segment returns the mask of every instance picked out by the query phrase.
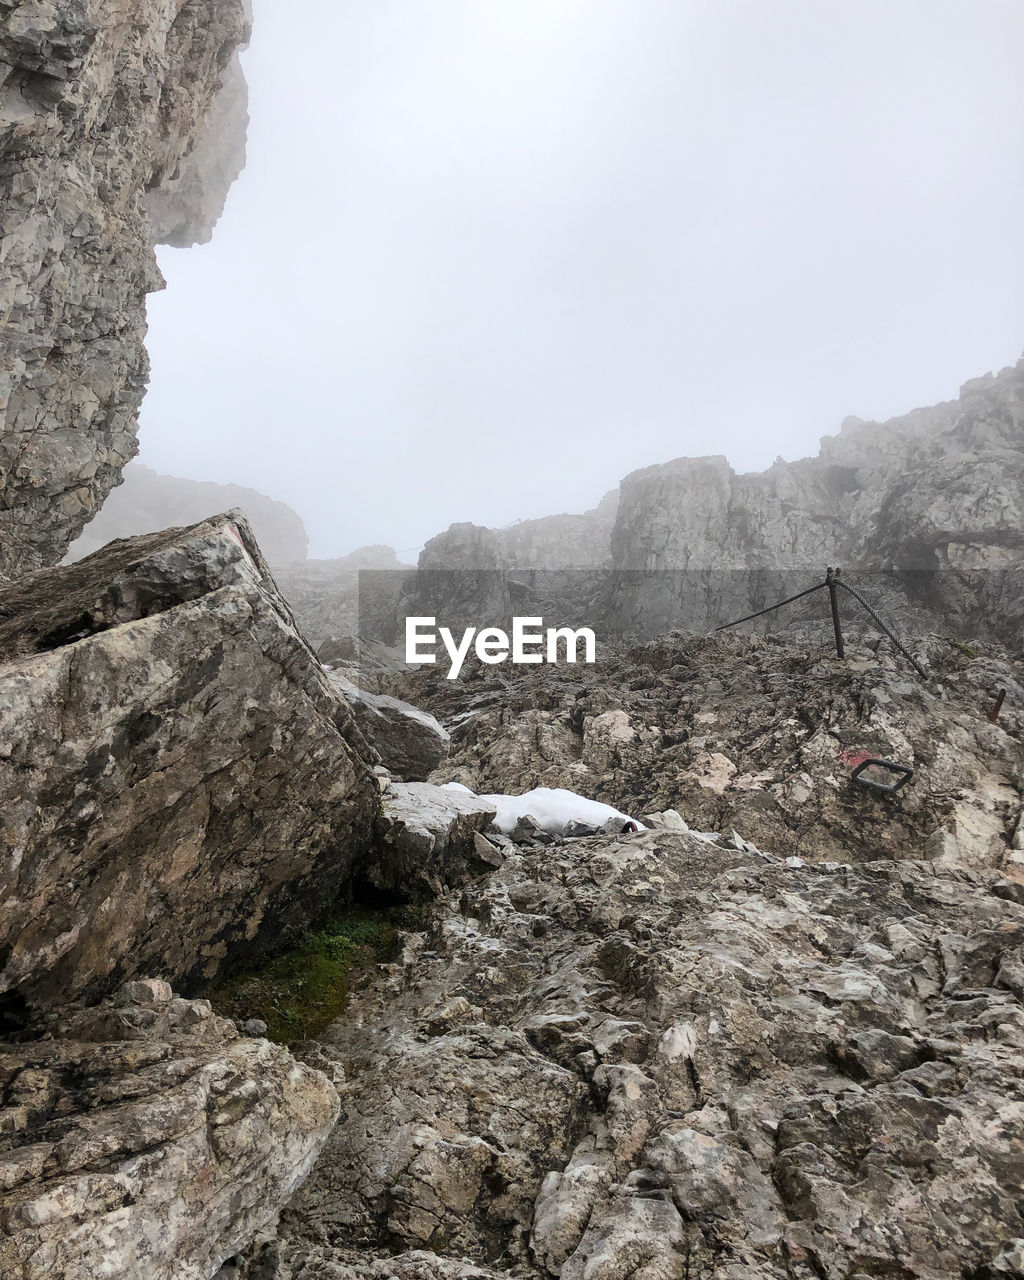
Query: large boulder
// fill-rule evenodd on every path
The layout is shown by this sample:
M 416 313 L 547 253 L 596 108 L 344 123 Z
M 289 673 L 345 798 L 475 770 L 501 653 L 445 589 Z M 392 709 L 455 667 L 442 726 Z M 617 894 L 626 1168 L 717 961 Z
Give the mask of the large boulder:
M 357 723 L 367 739 L 380 755 L 384 765 L 407 781 L 425 781 L 430 773 L 442 763 L 447 756 L 450 742 L 449 734 L 434 716 L 406 702 L 387 695 L 377 695 L 361 689 L 338 672 L 333 672 L 331 679 L 353 711 Z
M 463 790 L 418 783 L 392 783 L 386 788 L 378 821 L 378 845 L 376 857 L 367 870 L 368 879 L 378 889 L 410 897 L 429 897 L 441 891 L 444 886 L 459 883 L 468 877 L 494 869 L 502 860 L 496 844 L 481 834 L 490 827 L 497 813 L 494 803 Z
M 115 1003 L 68 1015 L 47 1028 L 45 1037 L 4 1047 L 0 1053 L 3 1104 L 0 1110 L 0 1272 L 6 1280 L 94 1280 L 207 1280 L 261 1230 L 273 1224 L 282 1205 L 306 1176 L 338 1116 L 338 1096 L 327 1078 L 263 1039 L 241 1039 L 231 1022 L 213 1015 L 207 1002 L 178 999 L 163 980 L 132 981 Z
M 365 844 L 378 794 L 368 762 L 373 757 L 345 703 L 297 630 L 241 514 L 229 513 L 190 527 L 113 544 L 79 563 L 30 576 L 0 594 L 0 952 L 0 988 L 10 1012 L 22 1005 L 98 996 L 139 972 L 159 970 L 189 991 L 214 976 L 228 958 L 266 946 L 309 920 L 340 888 Z

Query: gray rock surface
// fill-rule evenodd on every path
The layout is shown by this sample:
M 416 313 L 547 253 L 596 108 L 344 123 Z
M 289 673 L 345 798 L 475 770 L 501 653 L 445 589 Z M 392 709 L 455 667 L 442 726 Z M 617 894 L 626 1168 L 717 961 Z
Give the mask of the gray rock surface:
M 363 873 L 375 887 L 413 898 L 436 895 L 447 884 L 460 883 L 465 877 L 490 870 L 500 859 L 485 839 L 483 847 L 478 838 L 490 825 L 496 813 L 494 806 L 479 798 L 460 791 L 416 782 L 388 784 L 382 799 L 377 851 Z
M 48 1024 L 39 1038 L 0 1046 L 0 1221 L 0 1273 L 8 1280 L 97 1280 L 207 1280 L 258 1233 L 272 1227 L 283 1204 L 306 1175 L 339 1114 L 338 1098 L 328 1079 L 265 1040 L 240 1038 L 230 1022 L 212 1015 L 208 1002 L 176 998 L 166 982 L 150 980 L 132 982 L 115 1003 L 66 1014 Z
M 0 892 L 5 905 L 0 921 L 0 988 L 9 1007 L 21 1000 L 43 1004 L 102 993 L 137 973 L 158 970 L 189 990 L 214 976 L 228 958 L 269 945 L 310 919 L 340 890 L 355 858 L 364 854 L 378 791 L 369 767 L 372 756 L 345 703 L 299 633 L 239 512 L 191 527 L 115 544 L 77 564 L 30 575 L 0 594 Z
M 615 521 L 619 499 L 618 490 L 611 490 L 596 507 L 581 514 L 563 514 L 519 521 L 507 528 L 492 531 L 498 542 L 503 567 L 520 570 L 585 570 L 609 567 L 611 562 L 610 540 Z
M 338 672 L 332 672 L 331 681 L 351 708 L 356 722 L 364 736 L 380 756 L 384 765 L 406 782 L 425 781 L 430 773 L 445 761 L 451 738 L 434 716 L 408 703 L 387 695 L 378 695 L 361 689 Z
M 438 680 L 423 670 L 386 681 L 393 692 L 433 712 L 452 732 L 450 758 L 431 778 L 433 782 L 458 781 L 478 793 L 521 793 L 535 786 L 564 787 L 634 815 L 675 809 L 690 826 L 701 831 L 736 831 L 776 853 L 845 861 L 907 856 L 1024 872 L 1017 832 L 1024 804 L 1024 666 L 996 644 L 968 651 L 934 635 L 910 641 L 932 675 L 926 683 L 879 636 L 871 646 L 851 643 L 846 662 L 836 659 L 828 633 L 807 631 L 800 644 L 779 637 L 671 636 L 631 649 L 602 648 L 598 665 L 557 670 L 520 668 L 500 679 L 479 664 L 458 681 Z M 912 782 L 893 797 L 880 796 L 852 784 L 851 772 L 866 754 L 904 762 L 916 770 Z M 1001 689 L 1007 691 L 997 724 L 987 718 Z
M 1011 644 L 1024 625 L 1024 359 L 1018 365 L 964 384 L 958 400 L 924 408 L 879 424 L 848 417 L 838 435 L 823 438 L 818 456 L 789 463 L 780 460 L 762 473 L 737 474 L 724 457 L 681 458 L 632 473 L 590 513 L 526 521 L 498 530 L 458 523 L 428 541 L 399 605 L 401 613 L 438 615 L 456 626 L 502 624 L 513 614 L 543 615 L 549 623 L 593 626 L 607 639 L 652 638 L 676 626 L 701 631 L 766 607 L 822 580 L 826 566 L 840 564 L 885 616 L 914 631 L 947 624 L 973 635 L 977 629 Z M 752 625 L 759 630 L 780 630 L 796 620 L 825 616 L 826 601 L 822 595 Z M 362 634 L 395 643 L 398 631 L 367 611 Z M 867 616 L 844 595 L 847 625 L 862 630 Z
M 238 508 L 243 510 L 264 555 L 273 568 L 304 562 L 307 556 L 308 536 L 300 516 L 284 503 L 242 486 L 203 482 L 162 475 L 134 461 L 125 468 L 120 485 L 110 495 L 99 512 L 71 546 L 66 559 L 71 562 L 80 559 L 114 540 L 195 523 L 230 509 Z
M 243 124 L 242 87 L 234 55 L 248 37 L 248 15 L 243 0 L 147 1 L 128 10 L 117 0 L 1 0 L 0 9 L 0 228 L 4 245 L 0 305 L 0 579 L 57 562 L 114 485 L 136 449 L 137 412 L 149 370 L 144 346 L 146 294 L 162 286 L 152 247 L 164 234 L 179 244 L 206 237 L 242 151 L 244 133 L 219 139 L 213 173 L 204 171 L 213 154 L 203 135 L 207 116 Z M 174 186 L 153 224 L 146 209 L 160 204 L 159 190 Z
M 444 896 L 426 933 L 410 936 L 400 960 L 367 980 L 323 1047 L 343 1067 L 342 1119 L 253 1274 L 291 1280 L 386 1275 L 429 1277 L 504 1274 L 577 1280 L 799 1280 L 885 1274 L 930 1280 L 1001 1274 L 1009 1241 L 1024 1236 L 1019 1200 L 1024 1033 L 1021 887 L 991 875 L 912 861 L 813 866 L 755 851 L 722 849 L 683 832 L 582 839 L 528 854 L 510 850 L 502 869 Z

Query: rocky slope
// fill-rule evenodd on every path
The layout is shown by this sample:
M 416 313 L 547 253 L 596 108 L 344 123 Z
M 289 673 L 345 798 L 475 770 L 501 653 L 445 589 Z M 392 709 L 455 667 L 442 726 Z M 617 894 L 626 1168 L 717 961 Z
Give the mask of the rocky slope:
M 1006 634 L 1020 626 L 1024 607 L 1024 359 L 1014 367 L 964 384 L 959 399 L 879 424 L 848 418 L 838 436 L 824 438 L 819 456 L 791 464 L 780 462 L 762 474 L 736 475 L 724 458 L 682 459 L 635 473 L 623 480 L 617 521 L 611 539 L 612 563 L 623 575 L 613 585 L 605 616 L 613 631 L 654 635 L 693 616 L 694 594 L 709 601 L 704 616 L 716 616 L 714 597 L 733 570 L 821 570 L 830 563 L 864 569 L 928 570 L 905 577 L 909 600 L 969 622 L 972 614 L 1003 618 Z M 731 603 L 736 616 L 745 611 L 741 591 Z
M 239 485 L 197 481 L 162 475 L 139 463 L 130 463 L 124 470 L 121 484 L 109 495 L 103 507 L 69 549 L 67 560 L 78 560 L 114 540 L 195 523 L 236 507 L 243 510 L 264 556 L 273 568 L 303 563 L 307 560 L 308 536 L 301 518 L 286 504 Z
M 128 984 L 113 1003 L 58 1015 L 37 1030 L 37 1036 L 0 1047 L 0 1273 L 8 1280 L 95 1280 L 207 1280 L 259 1231 L 274 1225 L 280 1205 L 304 1178 L 338 1116 L 338 1098 L 328 1079 L 262 1039 L 242 1039 L 231 1023 L 213 1016 L 207 1002 L 177 999 L 164 981 L 144 980 Z
M 819 629 L 800 638 L 670 635 L 643 647 L 604 650 L 594 667 L 494 669 L 475 664 L 455 683 L 426 669 L 366 679 L 431 710 L 452 732 L 449 757 L 431 779 L 460 782 L 478 793 L 522 792 L 536 786 L 565 787 L 637 815 L 676 807 L 696 829 L 739 832 L 778 853 L 850 861 L 890 856 L 950 860 L 960 866 L 1024 869 L 1024 668 L 1021 657 L 991 645 L 969 653 L 935 636 L 912 642 L 930 676 L 923 681 L 883 637 L 850 646 L 846 661 L 836 659 L 830 635 Z M 913 784 L 889 798 L 850 783 L 851 770 L 867 755 L 903 762 L 914 770 Z M 1001 689 L 1006 691 L 997 724 L 988 719 Z
M 114 485 L 136 448 L 137 411 L 147 380 L 145 297 L 162 286 L 152 247 L 163 239 L 181 245 L 207 236 L 240 163 L 244 138 L 244 93 L 235 57 L 248 35 L 247 0 L 153 0 L 127 9 L 115 0 L 0 0 L 0 230 L 4 244 L 4 269 L 0 286 L 0 578 L 57 562 Z M 238 132 L 220 133 L 225 122 Z
M 251 1261 L 248 1274 L 280 1280 L 353 1280 L 357 1277 L 561 1277 L 565 1280 L 819 1280 L 821 1276 L 887 1275 L 930 1280 L 1020 1274 L 1021 1078 L 1024 911 L 1019 884 L 909 860 L 813 866 L 753 850 L 719 848 L 684 832 L 580 839 L 533 851 L 509 850 L 504 866 L 441 900 L 431 930 L 410 938 L 404 955 L 362 989 L 323 1047 L 341 1091 L 343 1115 L 310 1179 L 291 1204 L 279 1237 Z
M 799 639 L 667 636 L 648 646 L 610 652 L 596 668 L 505 676 L 478 665 L 455 685 L 425 671 L 397 675 L 368 660 L 361 678 L 428 704 L 452 733 L 451 757 L 432 777 L 457 778 L 481 792 L 563 785 L 643 815 L 651 830 L 557 838 L 521 823 L 512 839 L 487 830 L 488 802 L 420 783 L 385 793 L 387 887 L 440 894 L 423 930 L 407 934 L 396 961 L 367 976 L 320 1045 L 299 1050 L 331 1074 L 342 1096 L 342 1117 L 275 1236 L 247 1251 L 234 1273 L 260 1280 L 546 1280 L 802 1280 L 885 1275 L 910 1280 L 981 1280 L 1024 1274 L 1024 1224 L 1019 1205 L 1024 1024 L 1024 667 L 995 645 L 975 654 L 926 636 L 912 642 L 929 675 L 925 682 L 879 642 L 839 662 L 813 631 Z M 908 762 L 914 777 L 893 795 L 858 786 L 851 773 L 867 754 Z
M 338 893 L 356 860 L 363 857 L 378 790 L 369 769 L 372 754 L 341 695 L 300 635 L 239 512 L 188 528 L 115 544 L 76 564 L 27 576 L 0 593 L 0 976 L 1 1005 L 14 1020 L 25 1003 L 44 1007 L 84 996 L 95 998 L 132 976 L 157 972 L 190 989 L 213 978 L 227 959 L 271 945 L 315 916 Z

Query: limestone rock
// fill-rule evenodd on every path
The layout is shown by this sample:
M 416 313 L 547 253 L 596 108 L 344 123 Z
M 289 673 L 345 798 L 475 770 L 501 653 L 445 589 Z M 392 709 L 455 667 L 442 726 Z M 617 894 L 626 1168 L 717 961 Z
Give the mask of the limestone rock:
M 488 828 L 496 813 L 494 806 L 474 795 L 421 782 L 389 784 L 382 799 L 377 852 L 365 869 L 365 874 L 377 888 L 411 896 L 431 895 L 441 891 L 443 886 L 459 883 L 468 876 L 491 870 L 489 859 L 480 857 L 475 837 Z
M 207 236 L 230 178 L 239 166 L 244 134 L 244 86 L 234 57 L 249 35 L 245 0 L 149 0 L 127 8 L 117 0 L 1 0 L 0 9 L 0 229 L 4 245 L 0 309 L 5 321 L 0 345 L 0 579 L 56 562 L 105 498 L 136 449 L 136 418 L 149 370 L 144 345 L 146 295 L 162 286 L 152 246 L 165 233 L 178 245 Z M 203 139 L 209 114 L 240 132 L 211 144 Z M 148 216 L 168 186 L 175 186 L 173 218 L 165 202 L 155 227 Z
M 372 755 L 345 704 L 299 633 L 239 512 L 191 527 L 115 544 L 76 564 L 28 576 L 0 594 L 0 888 L 5 906 L 0 920 L 1 984 L 8 1007 L 98 995 L 137 973 L 158 970 L 189 989 L 213 977 L 227 958 L 263 948 L 307 921 L 339 890 L 368 839 L 377 790 L 368 763 Z
M 338 672 L 333 672 L 330 678 L 352 710 L 357 724 L 370 744 L 376 749 L 386 767 L 407 782 L 425 781 L 430 773 L 442 763 L 447 756 L 450 740 L 448 733 L 434 716 L 400 700 L 387 695 L 376 695 L 361 689 Z
M 212 1015 L 208 1003 L 175 998 L 165 983 L 151 990 L 137 981 L 118 1003 L 67 1015 L 49 1024 L 43 1037 L 0 1047 L 3 1105 L 0 1109 L 0 1273 L 8 1280 L 95 1280 L 208 1280 L 225 1260 L 239 1253 L 258 1232 L 273 1226 L 281 1207 L 305 1177 L 339 1114 L 338 1098 L 328 1079 L 263 1039 L 240 1039 L 230 1022 Z
M 565 514 L 518 521 L 505 529 L 491 530 L 499 542 L 502 567 L 517 570 L 589 570 L 610 566 L 610 536 L 614 525 L 619 499 L 618 490 L 611 490 L 596 507 L 579 515 Z
M 910 618 L 923 613 L 973 629 L 987 619 L 1004 639 L 1018 634 L 1024 614 L 1024 523 L 1020 495 L 1024 490 L 1024 359 L 1013 368 L 963 387 L 959 400 L 916 411 L 881 424 L 848 419 L 838 437 L 825 437 L 818 457 L 776 464 L 761 474 L 736 475 L 725 458 L 684 458 L 635 472 L 622 481 L 617 520 L 611 536 L 612 566 L 600 617 L 612 633 L 652 636 L 678 625 L 702 630 L 763 608 L 821 579 L 825 566 L 839 564 L 866 570 L 902 570 L 894 582 L 879 576 L 872 585 L 891 613 Z M 779 627 L 778 616 L 759 623 L 762 628 Z
M 409 938 L 400 963 L 368 976 L 323 1046 L 343 1066 L 342 1119 L 254 1276 L 300 1278 L 374 1275 L 397 1248 L 414 1276 L 440 1277 L 470 1263 L 524 1277 L 786 1280 L 892 1271 L 923 1280 L 1003 1273 L 1009 1241 L 1024 1237 L 1018 1191 L 1024 1163 L 1018 1140 L 1024 1021 L 1017 965 L 1024 934 L 1024 907 L 1001 896 L 995 876 L 910 861 L 818 866 L 709 845 L 690 833 L 661 831 L 577 840 L 537 851 L 508 850 L 503 868 L 446 894 L 424 934 Z
M 438 714 L 452 729 L 452 750 L 432 781 L 457 781 L 479 794 L 518 793 L 532 786 L 564 787 L 634 815 L 675 812 L 684 824 L 700 832 L 736 832 L 762 849 L 815 861 L 916 857 L 1024 876 L 1024 856 L 1015 844 L 1024 812 L 1024 669 L 1019 658 L 994 644 L 966 650 L 934 635 L 909 640 L 931 677 L 924 682 L 880 636 L 872 646 L 851 641 L 845 662 L 837 660 L 828 635 L 809 630 L 797 643 L 778 637 L 668 635 L 644 647 L 601 646 L 597 665 L 566 670 L 514 668 L 506 679 L 439 681 L 424 672 L 407 672 L 386 682 L 390 691 Z M 914 769 L 913 782 L 891 797 L 867 791 L 850 782 L 855 765 L 870 755 L 902 762 Z M 1007 690 L 997 725 L 987 717 L 1001 688 Z

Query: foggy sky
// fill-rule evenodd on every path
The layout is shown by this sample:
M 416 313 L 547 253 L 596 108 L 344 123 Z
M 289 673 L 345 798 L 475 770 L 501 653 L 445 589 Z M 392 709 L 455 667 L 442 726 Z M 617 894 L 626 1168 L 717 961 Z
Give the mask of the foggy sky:
M 517 518 L 586 509 L 630 470 L 683 455 L 724 454 L 741 471 L 812 453 L 847 413 L 878 419 L 954 396 L 963 380 L 1016 361 L 1024 345 L 1024 7 L 1016 0 L 325 0 L 255 0 L 255 35 L 244 62 L 251 93 L 248 163 L 209 247 L 159 251 L 168 291 L 150 298 L 152 384 L 142 412 L 141 461 L 170 474 L 249 485 L 290 503 L 306 520 L 314 555 L 336 555 L 373 541 L 409 551 L 456 519 L 500 526 Z

